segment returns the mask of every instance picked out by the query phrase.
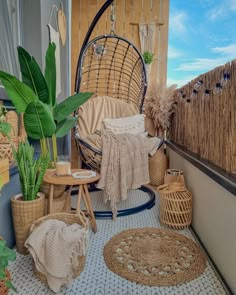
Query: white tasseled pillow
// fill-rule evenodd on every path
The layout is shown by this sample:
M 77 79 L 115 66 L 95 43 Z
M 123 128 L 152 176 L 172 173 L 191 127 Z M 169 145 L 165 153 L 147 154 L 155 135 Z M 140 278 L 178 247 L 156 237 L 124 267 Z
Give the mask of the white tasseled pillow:
M 139 134 L 145 132 L 144 121 L 145 115 L 143 114 L 138 114 L 132 116 L 114 119 L 105 119 L 103 120 L 104 126 L 105 129 L 109 129 L 111 131 L 115 134 L 129 133 L 130 134 Z

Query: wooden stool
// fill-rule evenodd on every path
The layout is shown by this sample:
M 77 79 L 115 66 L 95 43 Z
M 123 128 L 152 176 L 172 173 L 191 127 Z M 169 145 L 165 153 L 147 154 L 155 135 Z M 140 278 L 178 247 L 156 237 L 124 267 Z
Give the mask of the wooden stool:
M 54 213 L 52 209 L 53 201 L 54 185 L 69 185 L 70 187 L 68 193 L 67 198 L 71 198 L 71 191 L 73 186 L 79 186 L 77 202 L 76 214 L 81 217 L 81 221 L 83 221 L 82 217 L 84 214 L 81 210 L 81 200 L 83 200 L 86 208 L 86 212 L 84 213 L 89 217 L 92 229 L 96 233 L 97 229 L 96 221 L 92 207 L 87 185 L 88 184 L 95 182 L 101 177 L 97 173 L 95 177 L 87 178 L 74 178 L 73 176 L 69 175 L 60 176 L 56 175 L 56 171 L 54 168 L 53 170 L 49 170 L 45 173 L 44 180 L 45 182 L 50 184 L 50 191 L 48 199 L 48 214 Z M 84 169 L 73 169 L 72 173 L 80 172 Z

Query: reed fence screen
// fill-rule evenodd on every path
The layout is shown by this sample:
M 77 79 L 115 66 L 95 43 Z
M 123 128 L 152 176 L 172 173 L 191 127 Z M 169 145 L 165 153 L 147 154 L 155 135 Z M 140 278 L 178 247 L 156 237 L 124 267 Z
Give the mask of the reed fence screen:
M 176 111 L 172 117 L 171 126 L 169 134 L 169 139 L 173 142 L 180 145 L 190 151 L 214 164 L 231 174 L 236 174 L 236 59 L 224 65 L 216 68 L 198 77 L 177 90 L 175 94 L 176 98 Z

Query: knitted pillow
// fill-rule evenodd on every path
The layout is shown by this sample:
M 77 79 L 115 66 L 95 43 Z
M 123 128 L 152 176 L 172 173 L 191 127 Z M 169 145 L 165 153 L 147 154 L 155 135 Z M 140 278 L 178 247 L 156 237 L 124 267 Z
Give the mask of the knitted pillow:
M 138 114 L 132 116 L 120 118 L 112 119 L 105 119 L 103 120 L 104 126 L 105 129 L 109 129 L 111 131 L 115 134 L 129 133 L 132 134 L 139 134 L 145 132 L 144 121 L 145 114 Z

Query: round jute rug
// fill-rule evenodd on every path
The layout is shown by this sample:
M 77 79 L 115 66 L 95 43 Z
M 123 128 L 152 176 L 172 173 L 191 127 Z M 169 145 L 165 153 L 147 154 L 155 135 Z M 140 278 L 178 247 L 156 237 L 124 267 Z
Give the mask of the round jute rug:
M 105 245 L 103 254 L 107 267 L 113 272 L 124 278 L 137 283 L 150 286 L 168 286 L 180 284 L 191 280 L 199 276 L 204 270 L 206 266 L 206 258 L 204 253 L 195 242 L 183 235 L 169 230 L 154 228 L 138 228 L 136 229 L 126 230 L 116 235 Z

